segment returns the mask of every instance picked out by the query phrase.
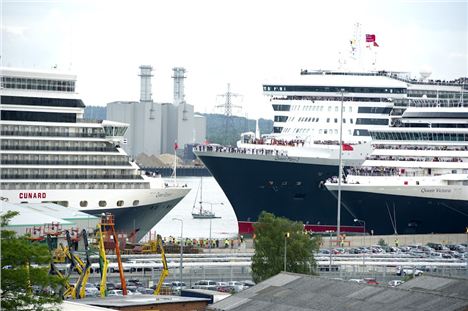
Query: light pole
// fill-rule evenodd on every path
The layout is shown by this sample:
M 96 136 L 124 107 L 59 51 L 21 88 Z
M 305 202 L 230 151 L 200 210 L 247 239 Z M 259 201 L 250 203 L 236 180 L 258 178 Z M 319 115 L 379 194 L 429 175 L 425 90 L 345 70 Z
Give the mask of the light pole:
M 209 251 L 211 254 L 212 242 L 212 218 L 210 218 L 209 227 Z M 218 203 L 206 202 L 204 203 L 210 204 L 210 211 L 212 215 L 212 206 L 215 205 L 224 205 L 224 203 L 222 202 Z
M 328 230 L 324 232 L 329 233 L 330 233 L 329 244 L 329 253 L 330 257 L 329 264 L 329 272 L 331 272 L 332 258 L 332 233 L 335 231 L 331 230 Z
M 340 90 L 341 94 L 340 116 L 339 142 L 339 163 L 338 182 L 337 211 L 337 240 L 338 242 L 340 236 L 341 216 L 341 189 L 342 169 L 343 171 L 342 164 L 342 148 L 343 143 L 342 138 L 343 114 L 344 91 L 344 89 L 343 88 Z
M 363 246 L 364 249 L 365 242 L 366 226 L 366 224 L 364 220 L 356 219 L 354 219 L 354 222 L 359 222 L 363 223 L 364 227 L 362 247 Z M 363 254 L 363 265 L 365 265 L 365 253 L 363 248 L 362 252 Z
M 181 228 L 180 245 L 180 268 L 179 266 L 180 272 L 180 282 L 182 285 L 182 279 L 183 261 L 183 247 L 184 243 L 183 238 L 183 220 L 179 218 L 172 218 L 172 220 L 176 220 L 181 222 Z
M 290 234 L 291 233 L 287 232 L 285 234 L 284 253 L 284 269 L 285 273 L 287 270 L 286 266 L 287 260 L 287 240 L 290 236 Z

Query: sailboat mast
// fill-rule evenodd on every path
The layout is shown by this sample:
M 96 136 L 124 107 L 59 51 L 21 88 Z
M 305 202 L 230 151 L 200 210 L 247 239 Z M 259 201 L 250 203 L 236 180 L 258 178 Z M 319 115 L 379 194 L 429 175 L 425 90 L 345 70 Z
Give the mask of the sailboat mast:
M 201 176 L 200 185 L 200 214 L 202 214 L 202 206 L 203 196 L 202 198 L 203 192 L 203 186 L 202 179 L 203 181 L 203 176 Z

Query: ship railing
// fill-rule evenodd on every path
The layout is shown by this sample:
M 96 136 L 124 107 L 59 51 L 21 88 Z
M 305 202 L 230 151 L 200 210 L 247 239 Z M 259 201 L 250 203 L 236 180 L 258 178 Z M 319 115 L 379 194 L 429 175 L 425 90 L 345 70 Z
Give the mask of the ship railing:
M 89 138 L 104 138 L 106 137 L 104 133 L 71 133 L 51 132 L 29 131 L 16 131 L 2 130 L 0 133 L 3 136 L 30 136 L 35 137 L 33 136 L 44 137 L 68 137 Z
M 463 158 L 457 157 L 442 158 L 440 157 L 421 157 L 417 158 L 413 157 L 406 157 L 384 156 L 379 156 L 375 155 L 373 156 L 368 156 L 367 155 L 366 160 L 387 161 L 400 161 L 421 162 L 464 162 Z
M 373 144 L 374 148 L 376 149 L 403 150 L 417 150 L 426 151 L 430 150 L 435 151 L 468 151 L 468 146 L 452 146 L 442 145 L 444 146 L 438 145 L 426 145 L 422 146 L 414 145 L 398 145 L 378 144 Z
M 468 107 L 468 102 L 464 102 L 459 99 L 436 99 L 438 98 L 430 99 L 424 99 L 420 98 L 422 99 L 411 99 L 409 102 L 409 107 L 428 107 L 433 108 L 431 107 L 455 108 Z
M 92 165 L 109 166 L 130 166 L 131 164 L 127 161 L 45 161 L 23 160 L 4 160 L 2 159 L 0 163 L 3 165 L 84 165 L 88 166 Z
M 2 143 L 1 149 L 4 150 L 22 150 L 45 151 L 74 151 L 97 152 L 117 152 L 116 148 L 114 147 L 106 148 L 108 147 L 71 147 L 49 146 L 14 146 L 3 144 Z
M 260 155 L 281 156 L 287 156 L 288 154 L 287 150 L 270 149 L 258 148 L 248 148 L 230 147 L 218 146 L 201 145 L 194 147 L 193 151 L 206 152 L 217 152 L 221 153 L 240 154 L 251 154 Z M 257 145 L 260 146 L 262 145 Z
M 99 179 L 112 180 L 116 179 L 123 180 L 131 180 L 142 179 L 142 176 L 138 175 L 94 175 L 96 174 L 91 175 L 73 174 L 69 175 L 57 174 L 0 174 L 0 178 L 5 179 L 87 179 L 85 180 L 92 179 Z
M 337 71 L 315 70 L 301 70 L 301 75 L 336 75 L 359 76 L 384 76 L 388 77 L 404 82 L 414 84 L 421 84 L 423 85 L 428 84 L 432 84 L 454 86 L 468 86 L 468 82 L 466 78 L 461 78 L 447 81 L 445 80 L 432 80 L 422 81 L 415 79 L 409 78 L 409 73 L 403 72 L 396 72 L 381 70 L 382 71 L 364 72 L 343 72 Z
M 150 187 L 149 182 L 132 181 L 131 183 L 125 182 L 98 182 L 94 183 L 88 182 L 72 182 L 68 181 L 59 183 L 55 182 L 45 182 L 37 183 L 39 182 L 29 183 L 19 183 L 21 185 L 21 189 L 29 190 L 36 190 L 59 189 L 149 189 Z M 1 183 L 1 190 L 15 190 L 20 189 L 17 185 L 18 184 L 15 180 L 15 182 L 5 182 Z

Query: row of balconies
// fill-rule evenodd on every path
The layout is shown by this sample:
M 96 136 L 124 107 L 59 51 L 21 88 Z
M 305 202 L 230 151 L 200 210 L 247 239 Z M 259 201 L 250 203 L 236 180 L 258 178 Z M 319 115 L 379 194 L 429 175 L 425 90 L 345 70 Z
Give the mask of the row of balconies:
M 117 149 L 114 147 L 80 147 L 58 146 L 25 146 L 17 145 L 13 146 L 9 145 L 2 145 L 1 148 L 3 150 L 23 150 L 46 151 L 74 151 L 97 152 L 117 152 Z
M 50 132 L 28 131 L 16 131 L 2 130 L 0 133 L 3 136 L 32 136 L 55 137 L 73 137 L 96 138 L 105 138 L 105 134 L 101 132 L 99 133 L 80 133 L 58 132 Z
M 0 176 L 1 179 L 127 179 L 131 180 L 142 179 L 142 176 L 138 175 L 117 175 L 113 174 L 97 175 L 96 174 L 92 175 L 72 174 L 68 175 L 62 174 L 12 174 L 2 173 Z
M 127 161 L 73 161 L 69 160 L 63 161 L 51 161 L 19 160 L 0 160 L 0 164 L 5 165 L 16 165 L 14 164 L 23 165 L 100 165 L 107 166 L 111 165 L 116 166 L 130 166 L 130 163 Z

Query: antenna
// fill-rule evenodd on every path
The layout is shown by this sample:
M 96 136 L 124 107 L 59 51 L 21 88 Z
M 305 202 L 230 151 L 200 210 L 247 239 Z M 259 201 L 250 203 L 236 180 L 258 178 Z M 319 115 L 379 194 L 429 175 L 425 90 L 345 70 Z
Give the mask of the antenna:
M 214 107 L 217 108 L 223 108 L 224 110 L 224 144 L 227 144 L 228 136 L 228 132 L 229 130 L 234 128 L 234 126 L 232 116 L 232 112 L 233 108 L 237 108 L 241 109 L 242 107 L 238 105 L 234 105 L 232 102 L 232 98 L 235 97 L 239 97 L 243 95 L 241 95 L 236 93 L 232 93 L 230 87 L 230 83 L 228 83 L 227 86 L 227 92 L 218 96 L 218 97 L 222 97 L 226 98 L 224 104 L 218 105 Z

